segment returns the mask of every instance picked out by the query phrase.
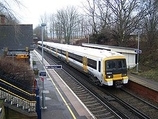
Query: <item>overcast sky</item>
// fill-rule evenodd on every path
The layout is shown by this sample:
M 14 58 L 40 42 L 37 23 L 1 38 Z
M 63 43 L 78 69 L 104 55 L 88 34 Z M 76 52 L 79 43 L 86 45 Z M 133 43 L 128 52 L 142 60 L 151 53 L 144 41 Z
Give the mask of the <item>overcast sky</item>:
M 22 24 L 33 24 L 34 29 L 37 25 L 41 24 L 40 23 L 40 17 L 44 15 L 45 13 L 49 15 L 50 14 L 56 13 L 57 10 L 64 8 L 68 6 L 75 6 L 79 8 L 77 9 L 81 9 L 80 7 L 84 6 L 81 4 L 84 2 L 86 2 L 86 0 L 20 0 L 21 2 L 24 6 L 25 7 L 21 6 L 20 8 L 15 5 L 13 7 L 14 10 L 16 15 L 18 15 L 18 18 Z

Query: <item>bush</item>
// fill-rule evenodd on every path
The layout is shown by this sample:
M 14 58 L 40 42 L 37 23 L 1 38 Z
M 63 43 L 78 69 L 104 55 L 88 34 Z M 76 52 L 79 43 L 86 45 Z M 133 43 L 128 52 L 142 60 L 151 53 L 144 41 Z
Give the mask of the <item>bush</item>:
M 20 62 L 12 59 L 6 58 L 0 58 L 0 66 L 1 72 L 2 72 L 4 73 L 0 75 L 0 79 L 1 78 L 3 77 L 3 80 L 9 81 L 13 83 L 20 88 L 26 90 L 30 90 L 32 88 L 33 84 L 35 78 L 34 73 L 30 66 L 26 63 L 24 62 Z M 6 75 L 4 76 L 2 75 Z M 4 78 L 5 77 L 5 80 Z

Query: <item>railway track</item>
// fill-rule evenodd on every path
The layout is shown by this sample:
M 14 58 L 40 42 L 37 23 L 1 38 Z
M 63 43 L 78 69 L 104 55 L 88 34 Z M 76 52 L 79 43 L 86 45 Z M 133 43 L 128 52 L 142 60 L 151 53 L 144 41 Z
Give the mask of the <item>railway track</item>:
M 60 76 L 67 84 L 79 98 L 93 114 L 97 119 L 104 119 L 105 117 L 111 119 L 118 119 L 122 117 L 120 116 L 107 105 L 103 102 L 93 93 L 79 82 L 73 77 L 68 73 L 64 71 L 65 70 L 59 72 L 59 70 L 56 70 L 56 71 Z
M 141 98 L 134 94 L 130 92 L 125 89 L 122 88 L 122 89 L 117 90 L 113 91 L 115 90 L 109 90 L 108 93 L 112 94 L 112 95 L 115 99 L 120 100 L 120 104 L 121 103 L 132 109 L 134 112 L 139 113 L 137 114 L 144 118 L 151 119 L 156 119 L 158 116 L 158 107 Z
M 122 115 L 121 112 L 119 116 L 115 111 L 117 110 L 114 111 L 107 105 L 103 102 L 92 92 L 87 88 L 84 86 L 71 75 L 66 71 L 64 69 L 60 70 L 56 69 L 58 70 L 55 70 L 58 74 L 66 83 L 73 91 L 78 97 L 86 106 L 96 118 L 97 119 L 104 119 L 106 117 L 108 119 L 121 119 L 122 117 L 126 118 L 126 115 Z M 59 62 L 58 59 L 53 59 L 53 61 L 52 62 L 52 58 L 45 56 L 48 58 L 46 58 L 49 63 L 53 65 L 57 64 L 55 63 L 60 63 L 60 64 L 63 62 Z M 67 68 L 69 69 L 70 71 L 71 69 L 70 70 L 68 66 Z M 79 76 L 77 75 L 75 74 L 75 76 Z M 65 68 L 65 67 L 66 66 L 62 67 Z M 119 110 L 116 111 L 119 112 Z M 63 63 L 62 65 L 64 65 Z M 82 78 L 81 76 L 80 78 Z
M 64 80 L 74 92 L 87 107 L 94 115 L 97 119 L 110 118 L 127 118 L 131 119 L 148 118 L 146 119 L 151 118 L 155 119 L 152 115 L 152 110 L 150 115 L 144 114 L 144 110 L 140 110 L 134 106 L 131 106 L 131 103 L 136 103 L 136 105 L 140 103 L 141 102 L 129 102 L 126 100 L 133 100 L 132 95 L 130 98 L 126 98 L 127 94 L 126 92 L 124 95 L 123 97 L 123 95 L 119 89 L 115 89 L 107 87 L 97 87 L 93 85 L 93 83 L 88 80 L 87 81 L 88 76 L 86 76 L 69 66 L 65 65 L 65 63 L 61 62 L 59 62 L 59 60 L 55 58 L 54 61 L 56 60 L 56 62 L 62 65 L 65 70 L 69 72 L 70 73 L 66 73 L 63 69 L 63 71 L 56 71 Z M 49 59 L 50 64 L 52 64 L 52 56 L 50 56 L 46 58 Z M 149 107 L 147 110 L 150 110 Z M 77 80 L 77 81 L 75 80 L 76 78 Z M 80 84 L 81 82 L 82 84 L 82 85 Z M 153 110 L 155 109 L 150 109 Z M 157 115 L 156 118 L 158 117 Z M 71 73 L 71 77 L 70 75 Z M 86 85 L 86 89 L 85 87 Z

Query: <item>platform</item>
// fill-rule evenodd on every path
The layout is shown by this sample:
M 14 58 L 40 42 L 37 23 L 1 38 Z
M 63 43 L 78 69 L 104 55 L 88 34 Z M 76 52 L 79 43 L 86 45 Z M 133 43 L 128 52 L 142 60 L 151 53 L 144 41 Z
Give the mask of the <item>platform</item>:
M 42 106 L 43 103 L 44 105 L 45 108 L 41 110 L 41 115 L 42 119 L 93 119 L 95 118 L 91 113 L 86 107 L 78 98 L 73 92 L 64 82 L 57 73 L 53 70 L 49 70 L 48 72 L 47 70 L 47 76 L 44 80 L 44 93 L 45 97 L 44 104 L 42 101 L 42 95 L 41 98 L 40 97 L 42 103 L 41 104 L 41 108 Z M 43 67 L 41 60 L 42 58 L 35 50 L 31 52 L 32 61 L 35 61 L 38 69 L 42 71 Z M 38 85 L 41 92 L 43 89 L 42 82 L 41 78 L 37 78 Z M 43 61 L 45 65 L 50 65 L 44 59 Z M 41 96 L 41 93 L 40 94 Z
M 157 92 L 158 92 L 158 82 L 154 81 L 155 80 L 150 80 L 137 75 L 133 74 L 130 73 L 129 75 L 129 79 L 132 81 L 144 86 L 153 90 Z

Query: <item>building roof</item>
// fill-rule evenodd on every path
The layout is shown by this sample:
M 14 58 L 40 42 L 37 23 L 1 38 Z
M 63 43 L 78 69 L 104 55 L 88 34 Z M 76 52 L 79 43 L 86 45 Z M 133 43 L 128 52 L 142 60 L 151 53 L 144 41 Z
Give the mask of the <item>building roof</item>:
M 0 25 L 0 49 L 2 49 L 6 47 L 9 49 L 19 50 L 20 49 L 25 49 L 25 47 L 27 47 L 31 48 L 31 46 L 33 42 L 33 25 L 31 24 L 20 24 L 16 25 Z
M 113 46 L 107 45 L 93 44 L 86 43 L 82 43 L 82 46 L 90 47 L 95 48 L 105 49 L 111 51 L 113 51 L 121 53 L 126 53 L 137 54 L 136 51 L 138 49 L 126 47 Z

